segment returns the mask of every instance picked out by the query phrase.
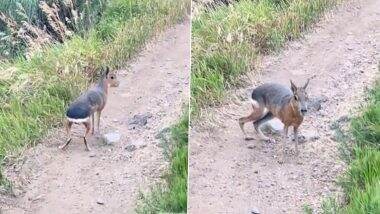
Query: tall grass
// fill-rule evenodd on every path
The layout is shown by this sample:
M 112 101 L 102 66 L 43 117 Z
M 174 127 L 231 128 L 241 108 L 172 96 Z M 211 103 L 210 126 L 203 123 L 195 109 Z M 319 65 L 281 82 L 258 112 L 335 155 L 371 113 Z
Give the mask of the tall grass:
M 241 76 L 253 69 L 254 62 L 258 55 L 267 53 L 278 49 L 284 45 L 286 41 L 296 38 L 327 9 L 333 5 L 339 0 L 291 0 L 287 1 L 271 0 L 253 0 L 255 1 L 241 0 L 229 6 L 222 6 L 218 7 L 214 10 L 205 10 L 195 17 L 192 24 L 192 70 L 191 87 L 192 107 L 194 111 L 209 105 L 217 104 L 223 96 L 225 90 L 234 86 L 239 86 L 241 80 Z
M 37 143 L 50 128 L 60 125 L 64 110 L 67 105 L 87 84 L 88 77 L 96 76 L 98 68 L 105 65 L 115 68 L 123 66 L 146 42 L 150 38 L 168 25 L 182 19 L 187 9 L 189 2 L 185 0 L 143 0 L 139 1 L 129 0 L 109 0 L 109 5 L 99 23 L 84 37 L 76 36 L 62 44 L 52 44 L 37 52 L 29 60 L 22 57 L 6 62 L 0 63 L 0 163 L 7 155 L 17 152 L 22 148 Z M 109 22 L 104 20 L 112 20 L 119 19 L 113 25 L 112 36 L 104 38 L 97 29 L 107 28 Z
M 363 214 L 376 213 L 380 213 L 380 128 L 380 82 L 378 82 L 370 94 L 370 99 L 368 104 L 363 109 L 363 113 L 351 121 L 351 131 L 354 138 L 355 144 L 351 151 L 351 155 L 353 158 L 349 164 L 347 172 L 342 177 L 340 183 L 344 190 L 346 198 L 346 203 L 340 206 L 336 203 L 325 204 L 325 213 Z M 332 207 L 334 207 L 335 212 L 328 212 Z
M 148 195 L 141 194 L 141 202 L 136 211 L 139 213 L 155 213 L 168 212 L 173 213 L 186 212 L 187 208 L 187 195 L 188 161 L 188 138 L 189 118 L 188 111 L 186 111 L 180 122 L 171 128 L 171 136 L 166 147 L 167 151 L 164 152 L 169 154 L 170 166 L 169 171 L 165 176 L 165 183 L 156 185 Z
M 24 55 L 30 45 L 38 43 L 49 37 L 52 41 L 61 42 L 60 37 L 61 32 L 54 26 L 59 25 L 67 29 L 62 31 L 72 31 L 78 34 L 83 35 L 100 20 L 108 0 L 95 0 L 89 1 L 81 0 L 77 1 L 69 0 L 45 0 L 41 1 L 33 0 L 0 0 L 0 57 L 5 58 L 12 58 L 20 55 Z M 58 20 L 49 20 L 49 15 L 55 16 Z M 47 2 L 48 8 L 42 6 L 41 2 Z M 43 39 L 38 37 L 43 33 L 50 35 L 48 37 L 45 34 Z M 5 21 L 4 16 L 5 18 L 11 21 Z M 32 46 L 28 49 L 34 49 Z

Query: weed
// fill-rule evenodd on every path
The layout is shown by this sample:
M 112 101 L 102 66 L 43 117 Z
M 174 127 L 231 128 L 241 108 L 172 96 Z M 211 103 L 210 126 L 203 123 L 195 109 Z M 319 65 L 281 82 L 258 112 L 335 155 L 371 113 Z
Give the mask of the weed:
M 339 210 L 339 205 L 335 198 L 334 197 L 330 197 L 326 199 L 322 202 L 322 213 L 325 214 L 336 214 L 340 213 Z
M 170 146 L 165 147 L 170 151 L 163 151 L 170 154 L 169 162 L 170 162 L 169 172 L 164 176 L 165 180 L 165 183 L 159 183 L 152 187 L 149 194 L 140 194 L 140 203 L 136 211 L 139 213 L 148 213 L 171 212 L 186 212 L 187 206 L 187 190 L 188 160 L 188 134 L 189 120 L 187 110 L 179 123 L 172 127 L 171 132 L 171 137 L 169 141 Z
M 313 213 L 313 209 L 309 206 L 311 205 L 305 204 L 303 207 L 303 213 L 306 214 L 312 214 Z
M 380 210 L 380 166 L 380 134 L 379 130 L 380 124 L 380 109 L 378 108 L 380 101 L 380 84 L 378 81 L 372 91 L 371 91 L 368 104 L 363 107 L 363 113 L 357 117 L 351 120 L 351 132 L 353 136 L 355 144 L 352 146 L 347 146 L 345 149 L 347 156 L 346 160 L 349 164 L 347 172 L 340 178 L 340 184 L 344 190 L 346 198 L 346 203 L 339 206 L 333 198 L 328 199 L 323 208 L 324 213 L 342 213 L 355 214 L 378 213 Z M 347 145 L 350 143 L 346 138 L 339 138 Z

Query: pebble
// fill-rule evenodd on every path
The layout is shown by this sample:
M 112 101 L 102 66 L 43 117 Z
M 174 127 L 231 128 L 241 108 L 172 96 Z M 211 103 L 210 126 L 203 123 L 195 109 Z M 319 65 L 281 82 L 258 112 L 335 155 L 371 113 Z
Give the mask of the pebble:
M 137 149 L 135 145 L 129 145 L 125 147 L 125 151 L 126 150 L 129 152 L 135 151 Z
M 119 142 L 121 138 L 121 135 L 119 133 L 115 132 L 111 132 L 111 133 L 104 134 L 102 137 L 103 142 L 108 145 L 112 145 Z
M 99 199 L 95 202 L 100 205 L 104 205 L 104 201 L 103 201 Z

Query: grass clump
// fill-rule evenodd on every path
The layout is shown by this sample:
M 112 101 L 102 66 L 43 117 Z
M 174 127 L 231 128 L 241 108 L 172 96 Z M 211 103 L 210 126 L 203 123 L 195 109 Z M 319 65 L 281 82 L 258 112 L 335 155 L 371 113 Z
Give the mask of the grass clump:
M 348 203 L 342 209 L 343 213 L 376 213 L 380 212 L 380 107 L 380 82 L 378 82 L 370 94 L 370 100 L 368 106 L 366 106 L 362 115 L 352 120 L 351 128 L 356 144 L 353 153 L 354 159 L 350 164 L 348 170 L 342 180 L 342 186 L 344 189 Z
M 355 214 L 380 213 L 380 133 L 379 129 L 380 125 L 380 82 L 377 82 L 374 88 L 371 92 L 369 102 L 363 109 L 363 113 L 359 116 L 351 120 L 351 133 L 355 143 L 351 150 L 348 169 L 342 177 L 340 183 L 344 191 L 346 200 L 344 204 L 339 205 L 334 199 L 332 203 L 324 203 L 323 210 L 326 214 L 334 213 Z
M 108 1 L 104 0 L 83 1 L 65 0 L 0 0 L 0 58 L 10 59 L 19 55 L 27 55 L 47 43 L 63 42 L 67 39 L 74 33 L 84 35 L 101 19 L 103 12 Z
M 317 0 L 313 1 L 303 0 L 293 0 L 285 1 L 267 0 L 253 1 L 243 0 L 234 3 L 228 6 L 220 6 L 213 10 L 205 10 L 195 17 L 192 23 L 192 71 L 191 86 L 192 106 L 195 111 L 206 106 L 218 103 L 223 96 L 223 92 L 232 86 L 238 86 L 241 81 L 241 76 L 251 70 L 258 55 L 267 53 L 278 49 L 284 45 L 286 41 L 296 38 L 328 8 L 335 4 L 339 0 Z
M 189 120 L 188 113 L 185 113 L 180 121 L 170 129 L 170 138 L 167 140 L 164 153 L 169 154 L 168 156 L 170 163 L 169 171 L 164 175 L 165 183 L 158 184 L 152 188 L 150 193 L 146 195 L 141 194 L 141 202 L 136 211 L 139 213 L 158 213 L 162 212 L 179 213 L 184 213 L 187 209 L 187 192 L 188 158 L 188 138 Z
M 107 65 L 113 69 L 123 66 L 145 43 L 148 39 L 167 26 L 183 18 L 189 5 L 187 0 L 144 0 L 140 1 L 128 0 L 109 0 L 105 12 L 98 24 L 84 36 L 80 35 L 75 35 L 69 40 L 62 44 L 52 44 L 44 46 L 40 51 L 36 51 L 30 58 L 19 57 L 11 60 L 0 62 L 0 165 L 8 154 L 17 152 L 23 147 L 35 144 L 52 127 L 59 126 L 65 109 L 69 102 L 87 86 L 89 78 L 96 76 L 100 67 Z M 121 17 L 115 25 L 112 38 L 103 39 L 98 30 L 108 24 L 102 20 L 111 19 L 109 14 L 115 17 Z M 133 14 L 126 17 L 121 14 Z M 119 7 L 112 7 L 116 2 Z

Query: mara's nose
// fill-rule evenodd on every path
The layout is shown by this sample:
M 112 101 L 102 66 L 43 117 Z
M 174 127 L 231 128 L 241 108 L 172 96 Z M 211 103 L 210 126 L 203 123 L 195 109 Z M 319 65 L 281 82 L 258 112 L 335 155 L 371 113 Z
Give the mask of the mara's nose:
M 307 111 L 307 109 L 301 109 L 301 113 L 306 113 Z

